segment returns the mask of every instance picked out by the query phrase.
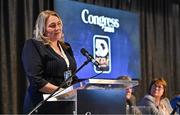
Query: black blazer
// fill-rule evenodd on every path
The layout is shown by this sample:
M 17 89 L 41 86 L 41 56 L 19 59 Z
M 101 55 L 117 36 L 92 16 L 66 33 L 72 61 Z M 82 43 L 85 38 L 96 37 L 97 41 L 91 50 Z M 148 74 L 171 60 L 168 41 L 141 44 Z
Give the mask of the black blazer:
M 24 112 L 27 113 L 41 101 L 43 100 L 43 96 L 42 98 L 43 93 L 38 90 L 41 88 L 49 82 L 57 86 L 59 86 L 64 80 L 64 71 L 67 71 L 67 66 L 65 60 L 54 51 L 49 45 L 45 45 L 41 42 L 34 39 L 30 39 L 25 42 L 25 43 L 22 54 L 22 59 L 23 65 L 25 72 L 30 84 L 24 102 Z M 76 63 L 72 50 L 69 44 L 67 43 L 65 44 L 69 46 L 69 48 L 67 49 L 63 48 L 64 51 L 68 59 L 69 59 L 70 65 L 69 69 L 73 72 L 75 72 L 77 67 L 76 64 Z M 74 77 L 74 82 L 78 81 L 77 80 L 77 77 Z

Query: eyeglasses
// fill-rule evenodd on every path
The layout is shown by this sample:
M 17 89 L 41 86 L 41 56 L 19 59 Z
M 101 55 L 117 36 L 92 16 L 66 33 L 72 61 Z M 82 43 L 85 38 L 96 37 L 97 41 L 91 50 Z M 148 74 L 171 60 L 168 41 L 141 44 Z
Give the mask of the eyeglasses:
M 161 85 L 154 84 L 153 83 L 152 88 L 164 89 L 165 88 Z

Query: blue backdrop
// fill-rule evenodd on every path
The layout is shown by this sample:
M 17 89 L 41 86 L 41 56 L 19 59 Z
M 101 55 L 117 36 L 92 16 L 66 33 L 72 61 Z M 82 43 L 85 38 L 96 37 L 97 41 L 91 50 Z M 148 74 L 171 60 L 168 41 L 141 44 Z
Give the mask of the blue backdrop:
M 55 0 L 54 5 L 56 10 L 59 14 L 63 20 L 64 28 L 65 41 L 71 44 L 77 62 L 77 66 L 80 67 L 87 59 L 80 52 L 81 48 L 85 48 L 89 53 L 93 55 L 95 59 L 99 56 L 102 62 L 104 58 L 108 68 L 105 68 L 105 71 L 100 75 L 96 78 L 103 78 L 114 79 L 121 75 L 128 75 L 132 77 L 132 79 L 140 79 L 141 72 L 140 67 L 140 49 L 139 26 L 139 15 L 134 13 L 125 11 L 108 8 L 92 5 L 74 1 L 66 0 Z M 85 79 L 93 76 L 100 72 L 91 62 L 76 74 L 81 79 Z M 98 42 L 102 47 L 102 49 L 99 49 L 98 48 Z M 98 50 L 102 52 L 99 53 L 97 52 Z M 102 55 L 106 53 L 108 55 Z

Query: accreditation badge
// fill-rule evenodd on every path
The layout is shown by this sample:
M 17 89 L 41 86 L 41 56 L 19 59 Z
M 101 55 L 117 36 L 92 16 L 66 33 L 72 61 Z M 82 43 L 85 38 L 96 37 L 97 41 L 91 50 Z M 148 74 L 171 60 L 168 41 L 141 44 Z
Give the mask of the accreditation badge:
M 72 71 L 70 70 L 68 70 L 64 72 L 64 79 L 66 82 L 68 86 L 70 86 L 72 82 L 72 78 L 70 78 L 72 75 Z

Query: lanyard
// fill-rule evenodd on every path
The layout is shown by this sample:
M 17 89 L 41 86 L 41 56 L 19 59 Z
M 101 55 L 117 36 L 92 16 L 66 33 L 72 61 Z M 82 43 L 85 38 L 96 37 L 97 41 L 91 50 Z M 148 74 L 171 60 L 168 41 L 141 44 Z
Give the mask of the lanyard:
M 62 56 L 65 61 L 67 65 L 68 70 L 69 69 L 69 65 L 70 65 L 69 61 L 65 53 L 60 44 L 58 44 L 62 54 L 61 53 L 61 58 Z

